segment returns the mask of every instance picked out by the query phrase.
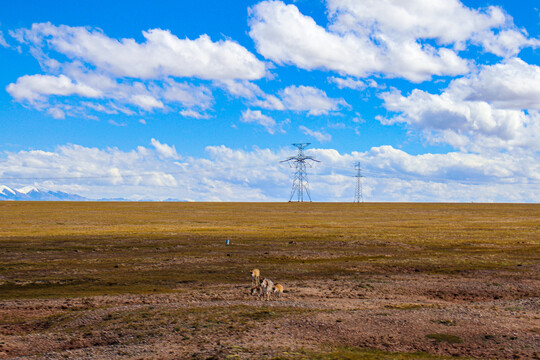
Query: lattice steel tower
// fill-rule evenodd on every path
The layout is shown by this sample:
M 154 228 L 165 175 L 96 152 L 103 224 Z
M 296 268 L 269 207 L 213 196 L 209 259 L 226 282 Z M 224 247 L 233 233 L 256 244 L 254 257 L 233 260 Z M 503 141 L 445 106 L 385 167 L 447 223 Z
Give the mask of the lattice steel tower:
M 310 202 L 312 201 L 310 195 L 309 190 L 309 186 L 307 177 L 306 166 L 311 166 L 310 161 L 321 162 L 309 156 L 304 155 L 304 149 L 311 143 L 294 143 L 292 145 L 298 148 L 298 154 L 294 156 L 280 162 L 288 162 L 290 166 L 295 168 L 295 174 L 294 178 L 290 197 L 289 202 L 291 202 L 296 192 L 297 197 L 299 203 L 304 201 L 304 191 L 308 197 Z
M 358 173 L 354 176 L 356 179 L 356 186 L 354 202 L 359 203 L 363 202 L 362 184 L 361 179 L 363 177 L 361 173 L 361 165 L 358 161 L 355 165 L 355 169 Z

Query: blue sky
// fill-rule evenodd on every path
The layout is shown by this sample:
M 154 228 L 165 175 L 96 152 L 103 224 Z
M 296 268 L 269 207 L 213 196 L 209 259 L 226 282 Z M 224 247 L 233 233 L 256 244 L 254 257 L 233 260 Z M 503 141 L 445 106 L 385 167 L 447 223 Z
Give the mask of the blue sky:
M 172 198 L 199 201 L 287 201 L 293 172 L 278 161 L 293 154 L 292 142 L 312 142 L 309 154 L 323 161 L 310 169 L 310 184 L 314 201 L 351 201 L 354 194 L 354 163 L 361 160 L 364 171 L 364 194 L 367 201 L 485 201 L 536 202 L 540 200 L 540 34 L 540 12 L 535 1 L 462 1 L 453 0 L 375 1 L 332 0 L 322 1 L 200 1 L 193 2 L 91 1 L 49 1 L 4 2 L 0 16 L 0 129 L 0 184 L 17 188 L 29 185 L 44 189 L 77 193 L 91 198 L 122 197 L 135 200 Z

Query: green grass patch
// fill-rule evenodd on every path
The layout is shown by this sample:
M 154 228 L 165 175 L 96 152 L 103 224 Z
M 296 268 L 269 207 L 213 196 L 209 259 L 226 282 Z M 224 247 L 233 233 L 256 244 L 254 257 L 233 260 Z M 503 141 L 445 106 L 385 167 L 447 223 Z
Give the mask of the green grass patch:
M 350 347 L 335 347 L 334 349 L 319 352 L 307 351 L 286 352 L 273 358 L 273 360 L 280 360 L 291 359 L 298 360 L 303 359 L 326 360 L 414 360 L 418 359 L 433 360 L 439 360 L 454 359 L 458 357 L 439 356 L 423 352 L 406 353 L 400 352 L 389 352 L 373 349 Z
M 454 344 L 455 343 L 462 343 L 463 341 L 461 338 L 455 335 L 440 333 L 433 333 L 435 334 L 430 334 L 426 335 L 426 338 L 437 341 L 438 342 L 445 342 Z

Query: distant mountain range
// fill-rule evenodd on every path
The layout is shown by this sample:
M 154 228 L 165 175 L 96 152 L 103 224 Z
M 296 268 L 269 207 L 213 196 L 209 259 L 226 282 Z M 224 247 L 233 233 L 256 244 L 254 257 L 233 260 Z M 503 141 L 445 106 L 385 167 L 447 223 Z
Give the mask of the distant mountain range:
M 0 185 L 0 200 L 7 200 L 30 201 L 89 201 L 90 199 L 74 194 L 71 194 L 63 192 L 59 192 L 40 190 L 34 187 L 30 186 L 25 187 L 18 189 L 13 189 L 4 185 Z
M 16 189 L 4 185 L 0 185 L 0 201 L 132 201 L 124 198 L 113 198 L 91 199 L 75 194 L 71 194 L 58 191 L 58 192 L 42 190 L 32 186 L 27 186 L 22 188 Z M 184 201 L 170 198 L 162 201 L 166 202 L 171 202 Z M 143 200 L 146 201 L 154 201 L 152 200 Z

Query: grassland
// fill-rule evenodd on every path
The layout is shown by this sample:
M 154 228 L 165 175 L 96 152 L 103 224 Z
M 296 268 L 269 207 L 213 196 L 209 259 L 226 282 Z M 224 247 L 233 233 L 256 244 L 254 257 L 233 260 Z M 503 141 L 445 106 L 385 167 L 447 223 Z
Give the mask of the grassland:
M 0 358 L 59 358 L 63 356 L 86 358 L 259 358 L 436 359 L 449 357 L 482 358 L 532 358 L 540 356 L 540 206 L 512 204 L 420 204 L 218 203 L 92 203 L 2 202 L 0 206 Z M 249 271 L 256 266 L 267 276 L 284 284 L 287 291 L 282 301 L 261 302 L 249 296 Z

